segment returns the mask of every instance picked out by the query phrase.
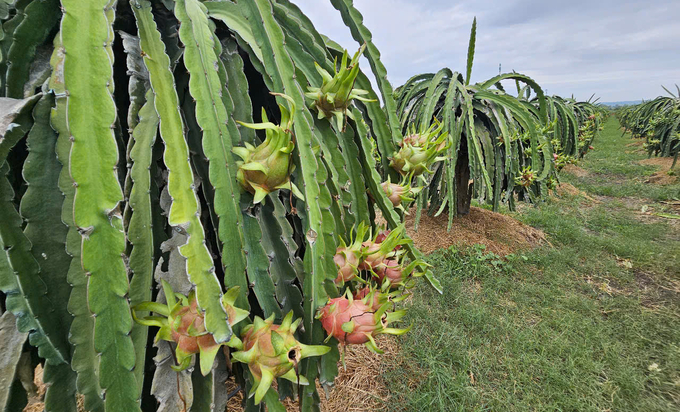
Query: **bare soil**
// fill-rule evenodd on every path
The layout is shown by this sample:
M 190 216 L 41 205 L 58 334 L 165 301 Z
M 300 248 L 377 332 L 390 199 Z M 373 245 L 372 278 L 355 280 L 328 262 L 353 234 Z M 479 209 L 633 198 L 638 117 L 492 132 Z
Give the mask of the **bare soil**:
M 660 169 L 649 177 L 644 183 L 648 183 L 662 185 L 667 185 L 672 184 L 678 181 L 678 176 L 674 175 L 673 176 L 668 174 L 673 162 L 673 157 L 654 157 L 639 161 L 640 164 L 645 165 L 650 165 L 659 167 Z M 676 167 L 676 173 L 680 173 L 680 168 Z

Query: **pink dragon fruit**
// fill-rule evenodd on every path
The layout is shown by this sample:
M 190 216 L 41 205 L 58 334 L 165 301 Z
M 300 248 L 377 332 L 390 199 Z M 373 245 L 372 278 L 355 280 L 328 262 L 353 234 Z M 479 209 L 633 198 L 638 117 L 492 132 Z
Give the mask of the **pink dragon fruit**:
M 343 239 L 340 237 L 340 245 L 337 249 L 333 259 L 338 268 L 338 274 L 334 282 L 339 285 L 356 278 L 363 257 L 362 242 L 366 235 L 369 229 L 362 221 L 357 228 L 356 236 L 352 240 L 350 237 L 350 246 L 346 245 Z
M 155 302 L 144 302 L 135 306 L 132 311 L 133 318 L 140 324 L 160 327 L 155 340 L 164 340 L 178 343 L 175 352 L 178 364 L 172 368 L 178 371 L 186 369 L 190 365 L 193 354 L 200 354 L 200 366 L 203 376 L 207 375 L 212 369 L 215 357 L 219 349 L 223 344 L 237 349 L 241 347 L 241 342 L 236 335 L 232 335 L 232 339 L 225 343 L 217 343 L 212 334 L 207 331 L 204 324 L 204 315 L 200 310 L 193 290 L 188 297 L 174 293 L 171 286 L 163 279 L 162 284 L 167 303 L 166 305 Z M 229 324 L 233 326 L 248 316 L 248 312 L 233 305 L 239 293 L 238 286 L 228 290 L 222 299 L 222 303 L 226 310 Z M 162 316 L 150 316 L 139 318 L 136 311 L 152 311 Z
M 387 334 L 400 335 L 405 333 L 411 328 L 403 329 L 388 328 L 389 324 L 402 318 L 406 314 L 405 309 L 389 313 L 387 311 L 389 303 L 382 304 L 377 310 L 363 300 L 357 300 L 347 291 L 345 295 L 331 300 L 320 311 L 318 316 L 321 321 L 323 327 L 328 334 L 328 338 L 333 337 L 343 344 L 365 344 L 372 352 L 382 353 L 375 343 L 375 336 L 379 334 Z
M 249 396 L 255 395 L 255 404 L 259 404 L 269 389 L 274 379 L 279 377 L 301 385 L 309 385 L 308 379 L 297 374 L 297 366 L 302 359 L 313 356 L 321 356 L 330 351 L 329 347 L 318 345 L 306 345 L 297 341 L 294 334 L 302 319 L 297 319 L 294 323 L 292 310 L 286 316 L 280 325 L 274 325 L 274 315 L 265 320 L 256 316 L 253 323 L 245 327 L 242 334 L 243 349 L 232 354 L 232 360 L 246 364 L 253 376 L 254 382 Z

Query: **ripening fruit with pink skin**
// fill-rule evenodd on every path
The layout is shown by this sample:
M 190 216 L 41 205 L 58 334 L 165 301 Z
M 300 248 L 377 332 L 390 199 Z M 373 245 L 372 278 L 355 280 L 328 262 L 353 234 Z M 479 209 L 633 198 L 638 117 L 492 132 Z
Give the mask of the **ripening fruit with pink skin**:
M 589 146 L 589 150 L 594 150 L 594 148 L 591 144 L 591 146 Z
M 380 252 L 381 245 L 382 244 L 368 241 L 361 243 L 364 248 L 364 258 L 359 267 L 362 270 L 370 270 L 375 267 L 382 263 L 386 256 Z
M 381 188 L 382 187 L 389 200 L 390 200 L 394 207 L 401 205 L 402 200 L 402 196 L 407 193 L 407 189 L 400 185 L 386 181 L 381 184 Z
M 392 288 L 398 287 L 405 279 L 403 269 L 399 263 L 396 259 L 385 259 L 383 263 L 376 268 L 375 271 L 381 283 L 388 279 Z
M 338 268 L 338 275 L 335 281 L 336 284 L 340 284 L 349 281 L 357 276 L 359 263 L 360 260 L 355 251 L 347 247 L 338 247 L 333 259 Z
M 173 369 L 177 371 L 183 370 L 190 366 L 193 355 L 199 354 L 201 372 L 205 377 L 212 369 L 215 357 L 220 347 L 226 345 L 237 349 L 241 347 L 241 341 L 234 334 L 228 342 L 217 343 L 212 334 L 207 331 L 204 324 L 204 315 L 199 307 L 193 290 L 188 297 L 174 293 L 168 282 L 162 280 L 163 293 L 167 300 L 166 304 L 154 302 L 143 302 L 133 307 L 132 314 L 135 321 L 143 325 L 160 327 L 154 341 L 164 340 L 176 342 L 175 357 L 179 365 L 172 365 Z M 249 315 L 248 311 L 235 307 L 234 303 L 239 294 L 239 287 L 229 289 L 222 297 L 221 302 L 227 314 L 228 323 L 232 326 L 244 319 Z M 150 311 L 162 316 L 147 316 L 139 318 L 136 311 Z
M 331 299 L 327 305 L 321 309 L 318 316 L 324 329 L 328 333 L 328 338 L 333 337 L 343 344 L 364 344 L 371 350 L 378 353 L 383 353 L 376 347 L 374 336 L 384 333 L 399 335 L 406 333 L 410 329 L 400 329 L 388 328 L 388 324 L 401 318 L 405 315 L 405 310 L 387 313 L 388 304 L 386 303 L 376 310 L 363 301 L 355 299 L 347 290 L 345 296 Z
M 247 364 L 255 382 L 249 396 L 255 395 L 255 404 L 259 404 L 275 378 L 282 378 L 301 385 L 309 385 L 308 380 L 296 373 L 296 367 L 302 359 L 313 356 L 320 356 L 330 351 L 329 347 L 318 345 L 306 345 L 297 341 L 294 334 L 301 320 L 292 321 L 293 312 L 290 311 L 279 326 L 274 324 L 274 315 L 265 320 L 256 316 L 253 323 L 245 327 L 242 334 L 243 350 L 232 353 L 233 361 Z
M 373 290 L 369 287 L 365 287 L 358 290 L 353 295 L 355 300 L 360 300 L 364 301 L 371 310 L 377 310 L 386 299 L 382 299 L 380 294 L 377 290 Z
M 559 156 L 557 155 L 559 154 L 553 153 L 554 160 L 557 160 Z

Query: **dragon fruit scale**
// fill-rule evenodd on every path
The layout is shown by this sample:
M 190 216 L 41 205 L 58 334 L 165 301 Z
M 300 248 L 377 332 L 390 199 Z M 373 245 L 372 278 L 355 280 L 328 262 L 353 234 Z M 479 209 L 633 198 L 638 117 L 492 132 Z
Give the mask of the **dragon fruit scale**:
M 387 312 L 389 302 L 382 304 L 378 309 L 374 309 L 368 299 L 357 300 L 347 291 L 344 296 L 332 299 L 319 312 L 318 317 L 329 338 L 333 337 L 343 344 L 364 344 L 370 350 L 376 353 L 382 353 L 375 343 L 375 337 L 379 334 L 387 334 L 400 335 L 406 333 L 411 328 L 403 329 L 388 328 L 389 324 L 400 319 L 406 314 L 405 309 L 393 312 Z
M 295 105 L 291 97 L 278 93 L 272 93 L 273 95 L 280 96 L 290 102 L 291 108 L 290 112 L 280 104 L 281 122 L 279 126 L 268 121 L 264 108 L 262 114 L 263 123 L 256 124 L 237 122 L 246 127 L 259 130 L 265 130 L 266 136 L 265 141 L 256 147 L 246 142 L 244 147 L 235 147 L 231 150 L 243 160 L 238 162 L 237 180 L 245 190 L 253 194 L 255 204 L 260 203 L 267 194 L 278 189 L 290 189 L 296 197 L 304 198 L 299 190 L 290 180 L 290 176 L 294 169 L 291 156 L 295 146 L 292 131 L 293 119 L 292 114 L 295 110 Z
M 309 385 L 307 379 L 297 374 L 297 366 L 302 359 L 309 357 L 323 355 L 330 351 L 330 347 L 319 345 L 306 345 L 297 341 L 294 334 L 301 320 L 293 321 L 293 312 L 291 311 L 285 317 L 280 325 L 274 324 L 274 314 L 265 320 L 256 316 L 253 323 L 244 328 L 242 333 L 243 349 L 232 354 L 232 361 L 247 364 L 252 375 L 254 382 L 249 396 L 254 396 L 255 404 L 259 404 L 271 385 L 274 379 L 280 377 L 301 385 Z
M 241 342 L 235 334 L 228 342 L 217 343 L 212 334 L 207 331 L 204 324 L 204 316 L 198 305 L 194 291 L 190 293 L 188 297 L 174 293 L 171 286 L 163 279 L 162 284 L 167 303 L 165 305 L 155 302 L 143 302 L 133 308 L 132 315 L 136 322 L 148 326 L 158 326 L 159 330 L 154 341 L 164 340 L 177 343 L 175 354 L 178 365 L 173 365 L 173 369 L 180 371 L 190 366 L 193 354 L 200 354 L 200 366 L 201 372 L 205 377 L 212 369 L 215 357 L 220 347 L 224 345 L 234 348 L 241 348 Z M 221 300 L 227 314 L 230 326 L 237 324 L 250 314 L 245 310 L 235 307 L 234 303 L 239 292 L 239 288 L 235 287 L 228 290 Z M 138 318 L 136 311 L 152 311 L 162 316 L 149 316 Z

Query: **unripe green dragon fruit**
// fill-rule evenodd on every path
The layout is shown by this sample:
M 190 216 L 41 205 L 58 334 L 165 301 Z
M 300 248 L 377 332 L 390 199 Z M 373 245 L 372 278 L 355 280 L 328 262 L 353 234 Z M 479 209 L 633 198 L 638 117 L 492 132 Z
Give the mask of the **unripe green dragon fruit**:
M 533 184 L 537 177 L 536 172 L 531 169 L 532 168 L 527 166 L 522 169 L 520 174 L 521 175 L 515 178 L 515 183 L 520 186 L 527 188 Z
M 216 354 L 223 344 L 233 348 L 241 348 L 241 342 L 235 334 L 227 343 L 218 343 L 214 340 L 213 335 L 206 330 L 204 323 L 204 316 L 198 305 L 194 291 L 190 293 L 188 297 L 174 293 L 171 286 L 163 279 L 162 284 L 167 303 L 165 305 L 155 302 L 143 302 L 133 308 L 132 313 L 136 322 L 148 326 L 156 326 L 160 328 L 154 341 L 165 340 L 177 343 L 175 353 L 178 364 L 172 368 L 179 371 L 186 369 L 190 365 L 193 354 L 200 354 L 200 365 L 201 371 L 204 376 L 211 372 Z M 231 327 L 249 316 L 248 312 L 233 305 L 239 293 L 238 286 L 229 289 L 222 299 L 222 304 L 228 314 L 228 321 Z M 136 311 L 152 311 L 162 316 L 149 316 L 138 318 Z
M 401 335 L 407 332 L 411 328 L 403 329 L 389 328 L 389 324 L 400 319 L 406 314 L 405 309 L 393 312 L 387 312 L 389 302 L 382 304 L 377 310 L 373 308 L 373 302 L 369 303 L 366 298 L 362 300 L 355 299 L 348 289 L 344 296 L 332 299 L 319 312 L 318 317 L 328 335 L 327 340 L 333 337 L 343 344 L 365 344 L 372 352 L 382 353 L 375 343 L 375 337 L 379 334 L 386 334 Z
M 242 332 L 243 349 L 232 354 L 232 360 L 247 364 L 254 380 L 249 397 L 254 395 L 255 404 L 259 404 L 271 385 L 274 379 L 280 377 L 301 385 L 308 385 L 309 383 L 307 379 L 297 374 L 297 366 L 302 359 L 313 356 L 321 356 L 330 351 L 329 347 L 318 345 L 305 345 L 296 340 L 294 334 L 302 318 L 293 322 L 293 312 L 291 311 L 285 317 L 280 325 L 274 325 L 274 315 L 265 320 L 255 316 L 253 324 L 246 326 Z
M 337 69 L 337 58 L 334 64 L 336 70 L 333 76 L 315 62 L 315 66 L 322 78 L 322 86 L 319 88 L 313 87 L 309 87 L 305 96 L 311 100 L 310 108 L 315 108 L 318 112 L 318 119 L 326 118 L 330 120 L 334 119 L 338 130 L 345 130 L 345 116 L 353 118 L 351 112 L 348 108 L 353 98 L 355 99 L 367 102 L 373 102 L 374 100 L 363 97 L 368 91 L 354 88 L 354 84 L 359 71 L 359 66 L 358 61 L 367 44 L 363 44 L 348 64 L 348 53 L 345 49 L 342 58 L 339 72 Z
M 265 141 L 256 147 L 246 142 L 244 147 L 235 147 L 231 150 L 243 160 L 238 162 L 237 179 L 243 188 L 254 195 L 253 203 L 257 204 L 264 200 L 266 195 L 278 189 L 289 189 L 302 200 L 303 196 L 299 190 L 290 180 L 290 176 L 294 169 L 291 156 L 295 146 L 293 136 L 293 114 L 295 110 L 295 105 L 291 97 L 278 93 L 271 93 L 289 101 L 291 108 L 290 112 L 280 104 L 281 119 L 280 126 L 269 122 L 263 107 L 262 114 L 263 123 L 258 124 L 237 122 L 244 126 L 252 129 L 265 130 L 266 136 Z
M 442 156 L 448 147 L 447 142 L 448 132 L 441 133 L 444 125 L 436 120 L 427 130 L 417 133 L 413 128 L 400 144 L 400 150 L 394 153 L 391 159 L 390 166 L 403 176 L 422 176 L 425 172 L 432 173 L 430 168 L 433 163 L 440 161 L 445 160 L 447 156 Z

